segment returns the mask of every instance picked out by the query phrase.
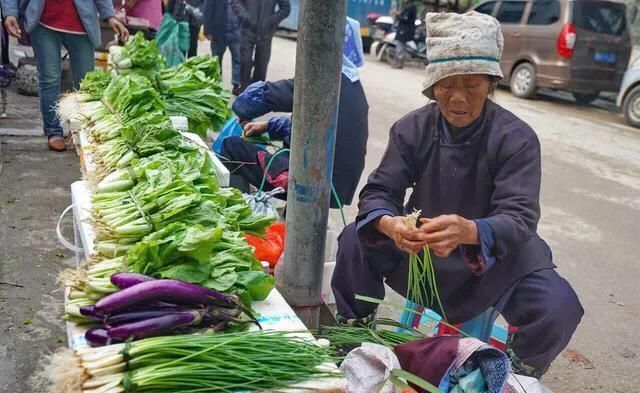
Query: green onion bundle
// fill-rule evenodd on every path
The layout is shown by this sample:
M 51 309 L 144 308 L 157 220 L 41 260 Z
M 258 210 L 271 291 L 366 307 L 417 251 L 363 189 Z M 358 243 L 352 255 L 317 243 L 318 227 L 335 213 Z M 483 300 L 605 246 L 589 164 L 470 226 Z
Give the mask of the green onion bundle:
M 333 346 L 358 346 L 365 342 L 375 343 L 389 347 L 393 347 L 411 341 L 425 337 L 426 336 L 417 331 L 409 330 L 412 332 L 397 332 L 389 330 L 376 330 L 372 327 L 331 326 L 321 326 L 319 337 L 329 340 Z
M 295 336 L 291 333 L 271 331 L 256 331 L 213 335 L 203 334 L 161 337 L 145 339 L 125 344 L 119 344 L 96 348 L 81 349 L 74 352 L 66 349 L 55 354 L 40 376 L 52 391 L 67 393 L 85 392 L 116 393 L 132 392 L 146 393 L 267 391 L 290 388 L 299 383 L 337 377 L 341 375 L 332 364 L 337 360 L 331 354 L 330 348 L 320 346 L 310 338 Z
M 435 271 L 428 246 L 423 246 L 423 259 L 417 254 L 410 254 L 409 261 L 409 270 L 407 294 L 408 299 L 417 304 L 427 307 L 433 307 L 436 301 L 443 315 L 444 319 L 447 319 L 440 299 L 435 275 Z M 410 228 L 415 228 L 421 211 L 414 211 L 413 213 L 405 217 L 405 223 Z M 425 282 L 426 281 L 428 290 L 425 290 Z

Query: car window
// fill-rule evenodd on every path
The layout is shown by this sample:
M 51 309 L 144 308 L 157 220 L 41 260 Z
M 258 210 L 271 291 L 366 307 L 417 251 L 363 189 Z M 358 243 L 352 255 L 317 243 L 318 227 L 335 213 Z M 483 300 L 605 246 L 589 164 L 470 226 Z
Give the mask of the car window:
M 624 4 L 608 2 L 609 1 L 583 1 L 575 3 L 574 16 L 574 22 L 577 27 L 589 31 L 602 34 L 607 34 L 619 36 L 623 34 L 626 29 L 625 8 Z
M 496 2 L 492 1 L 491 2 L 487 2 L 480 5 L 474 10 L 478 12 L 489 15 L 492 15 L 493 10 L 495 6 Z
M 528 18 L 527 24 L 532 25 L 549 25 L 556 22 L 560 19 L 561 9 L 559 1 L 555 0 L 543 0 L 541 1 L 534 1 Z
M 499 10 L 496 17 L 498 21 L 504 24 L 514 24 L 519 23 L 522 19 L 524 12 L 527 3 L 522 1 L 503 1 L 500 6 Z

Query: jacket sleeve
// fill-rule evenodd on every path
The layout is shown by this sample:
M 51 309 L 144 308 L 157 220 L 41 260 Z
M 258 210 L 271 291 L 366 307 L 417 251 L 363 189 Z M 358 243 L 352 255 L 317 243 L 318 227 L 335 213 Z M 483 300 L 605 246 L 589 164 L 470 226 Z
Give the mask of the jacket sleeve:
M 408 135 L 400 132 L 396 122 L 391 129 L 388 145 L 379 165 L 368 178 L 368 182 L 363 188 L 360 194 L 359 211 L 356 222 L 363 220 L 372 212 L 382 210 L 398 215 L 403 214 L 403 208 L 406 190 L 414 185 L 415 173 L 413 147 L 414 142 L 408 140 Z
M 288 0 L 278 0 L 278 11 L 273 15 L 272 19 L 272 23 L 276 26 L 283 20 L 287 18 L 289 16 L 291 9 L 290 1 Z
M 292 120 L 290 116 L 284 115 L 286 116 L 275 116 L 268 120 L 268 131 L 270 139 L 275 140 L 283 140 L 287 137 L 290 137 L 291 131 Z
M 235 14 L 238 18 L 241 24 L 248 27 L 255 28 L 255 27 L 251 21 L 248 13 L 244 6 L 240 0 L 231 0 L 230 4 Z
M 513 130 L 504 137 L 498 148 L 496 167 L 494 177 L 494 190 L 491 197 L 490 214 L 484 220 L 493 230 L 495 243 L 493 249 L 493 254 L 498 262 L 505 260 L 517 253 L 521 246 L 536 235 L 537 225 L 540 215 L 539 199 L 541 178 L 541 159 L 540 144 L 534 132 L 527 127 Z
M 19 9 L 18 0 L 1 0 L 0 3 L 2 7 L 2 11 L 3 17 L 11 16 L 18 17 L 19 15 Z
M 222 30 L 218 27 L 226 24 L 225 13 L 225 3 L 221 1 L 215 0 L 205 0 L 203 7 L 203 22 L 205 34 L 212 36 L 215 42 L 216 36 L 216 32 Z
M 94 0 L 97 9 L 100 16 L 102 20 L 105 20 L 115 16 L 115 13 L 112 0 Z

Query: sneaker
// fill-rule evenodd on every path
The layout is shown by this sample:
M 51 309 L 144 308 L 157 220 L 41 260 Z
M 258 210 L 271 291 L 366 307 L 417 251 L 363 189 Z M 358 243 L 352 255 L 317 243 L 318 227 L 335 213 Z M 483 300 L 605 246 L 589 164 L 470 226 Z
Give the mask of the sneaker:
M 232 93 L 235 96 L 239 96 L 242 92 L 242 91 L 239 86 L 233 86 Z
M 66 150 L 66 143 L 63 136 L 52 136 L 48 138 L 48 146 L 50 150 L 58 152 L 61 152 Z

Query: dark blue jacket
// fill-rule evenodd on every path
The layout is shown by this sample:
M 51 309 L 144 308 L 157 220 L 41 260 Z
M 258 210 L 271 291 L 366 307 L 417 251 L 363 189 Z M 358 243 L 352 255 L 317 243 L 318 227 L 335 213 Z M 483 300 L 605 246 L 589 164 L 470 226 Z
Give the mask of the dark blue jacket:
M 333 171 L 333 184 L 342 203 L 346 205 L 351 204 L 364 167 L 368 134 L 368 105 L 365 94 L 360 81 L 353 82 L 346 76 L 342 74 Z M 294 80 L 290 79 L 273 82 L 257 82 L 249 86 L 235 101 L 232 108 L 234 112 L 241 120 L 251 120 L 270 112 L 292 112 L 293 108 Z M 289 131 L 285 129 L 289 123 L 281 122 L 276 133 L 278 138 L 284 139 Z

